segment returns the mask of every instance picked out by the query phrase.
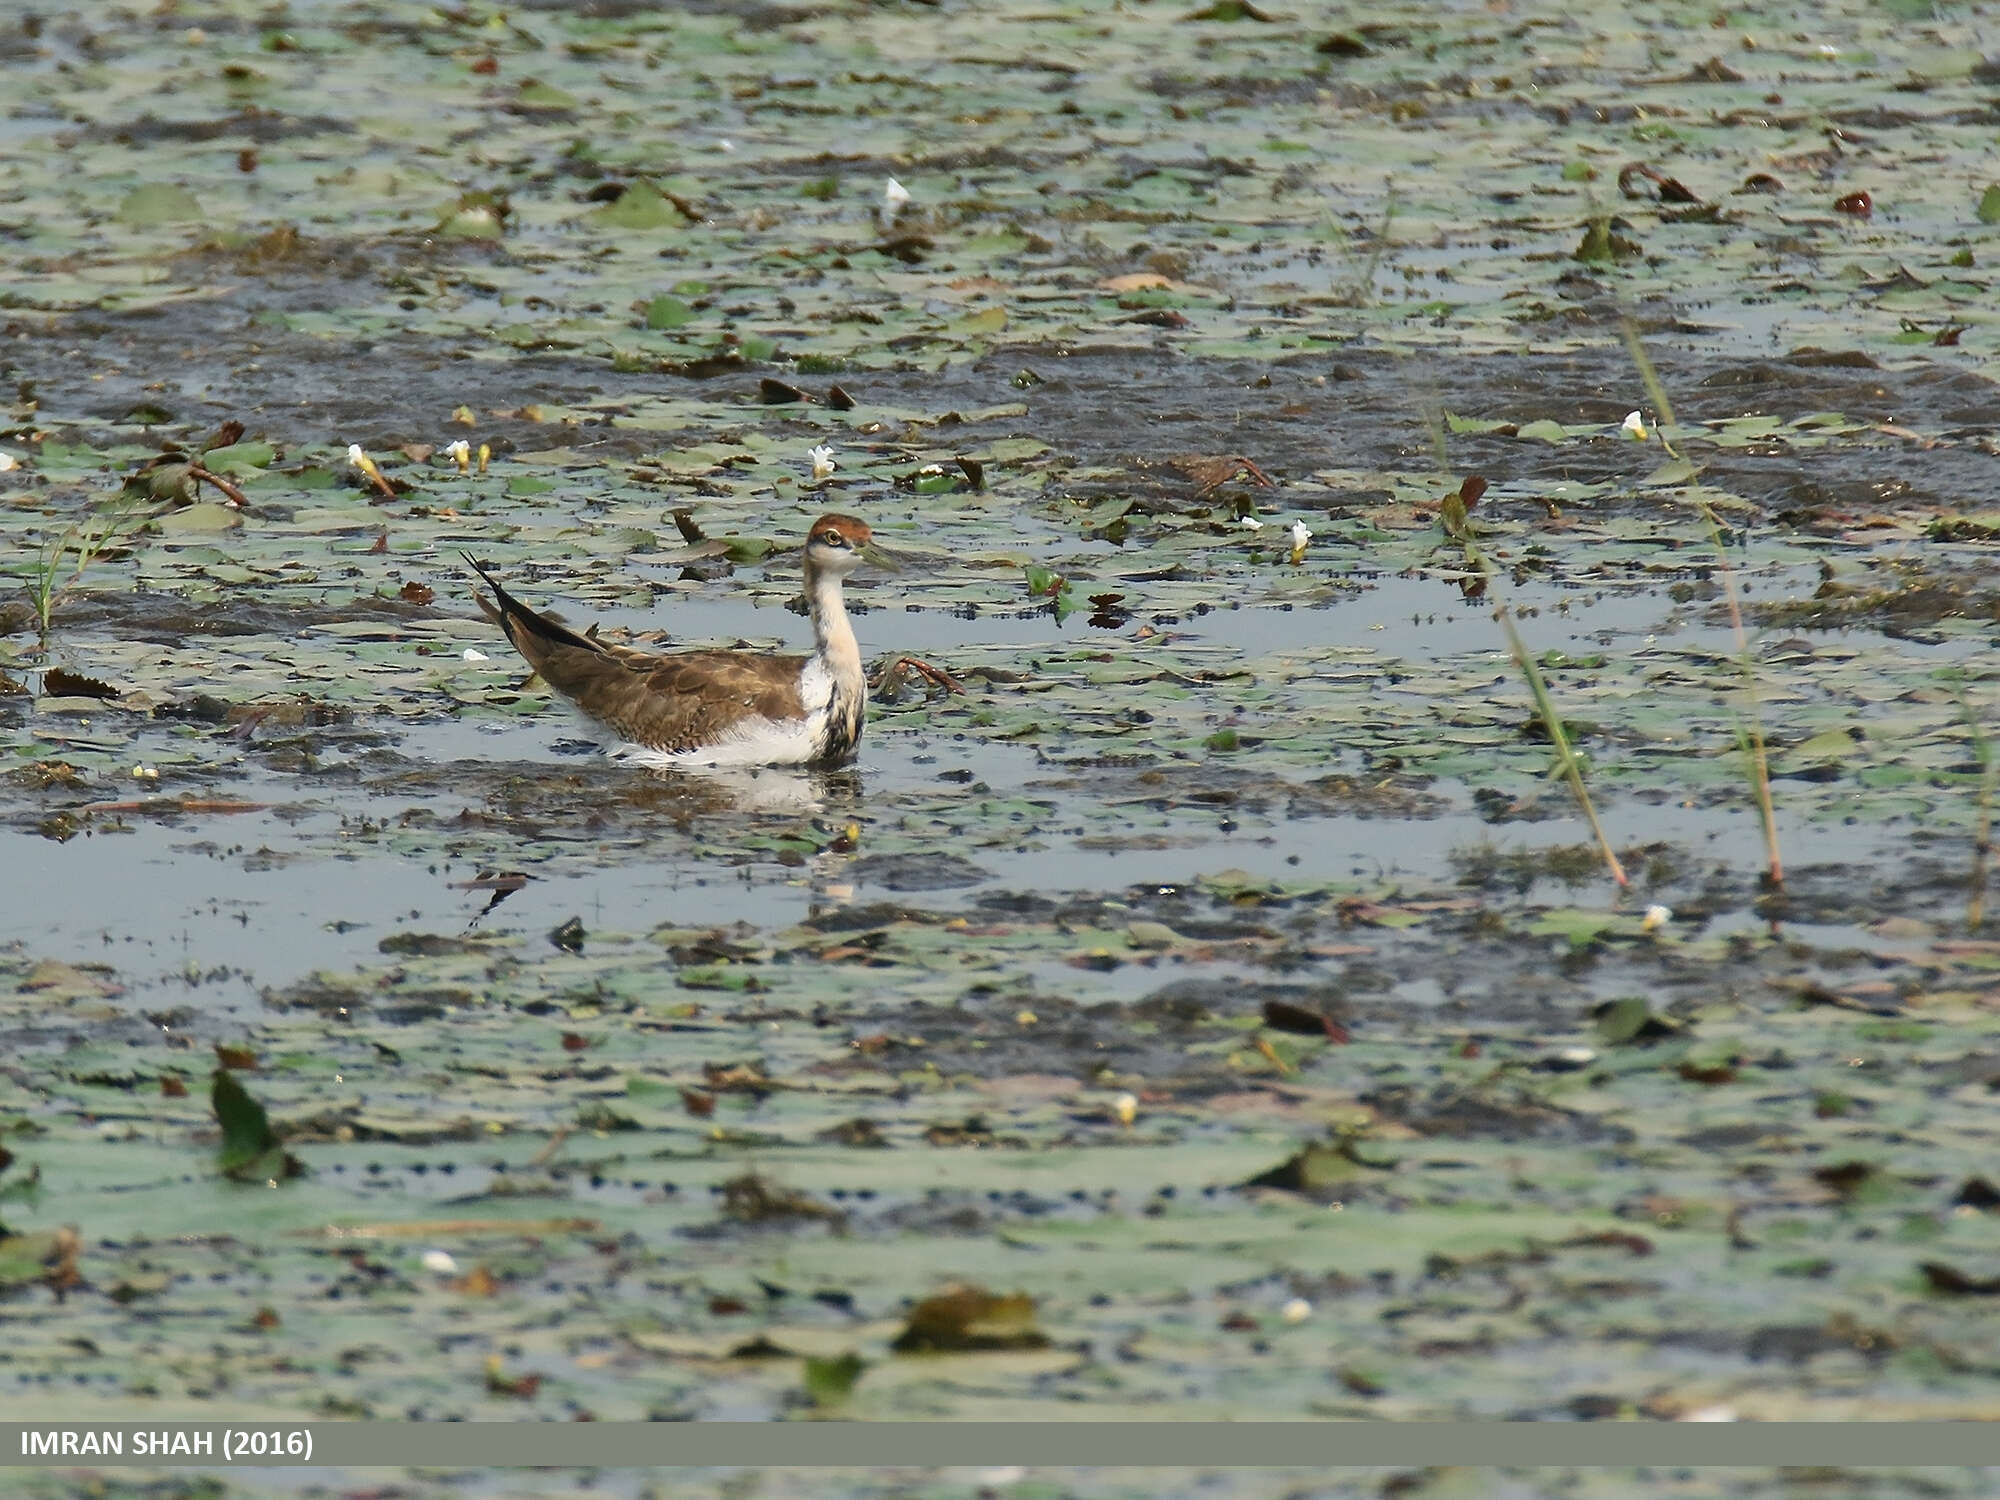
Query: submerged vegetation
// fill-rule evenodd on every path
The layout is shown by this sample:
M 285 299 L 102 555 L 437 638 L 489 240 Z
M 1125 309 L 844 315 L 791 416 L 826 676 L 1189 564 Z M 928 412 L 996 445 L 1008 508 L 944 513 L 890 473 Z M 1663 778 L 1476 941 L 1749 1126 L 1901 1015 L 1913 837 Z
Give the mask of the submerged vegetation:
M 1995 508 L 1990 85 L 1976 20 L 1868 6 L 1703 17 L 1394 6 L 1347 30 L 1313 8 L 995 3 L 947 47 L 932 8 L 867 4 L 443 8 L 374 0 L 329 12 L 226 1 L 26 25 L 5 60 L 0 521 L 16 591 L 0 608 L 0 833 L 17 886 L 0 933 L 0 1382 L 9 1412 L 112 1418 L 203 1413 L 221 1399 L 276 1417 L 1992 1418 L 1994 1135 L 2000 951 L 1984 898 L 1991 831 Z M 851 590 L 876 689 L 861 764 L 832 776 L 648 777 L 596 757 L 473 609 L 455 557 L 470 549 L 611 639 L 796 648 L 800 526 L 829 507 L 861 517 L 907 564 Z

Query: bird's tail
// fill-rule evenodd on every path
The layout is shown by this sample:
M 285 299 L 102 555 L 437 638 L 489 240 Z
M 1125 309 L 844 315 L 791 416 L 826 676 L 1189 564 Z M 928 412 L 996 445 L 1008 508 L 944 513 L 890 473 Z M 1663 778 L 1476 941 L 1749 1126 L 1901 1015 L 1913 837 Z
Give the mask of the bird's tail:
M 551 647 L 569 647 L 600 655 L 604 649 L 599 643 L 528 607 L 508 592 L 488 568 L 468 553 L 460 552 L 464 561 L 493 592 L 493 600 L 476 590 L 474 596 L 483 613 L 498 626 L 524 658 L 539 671 Z

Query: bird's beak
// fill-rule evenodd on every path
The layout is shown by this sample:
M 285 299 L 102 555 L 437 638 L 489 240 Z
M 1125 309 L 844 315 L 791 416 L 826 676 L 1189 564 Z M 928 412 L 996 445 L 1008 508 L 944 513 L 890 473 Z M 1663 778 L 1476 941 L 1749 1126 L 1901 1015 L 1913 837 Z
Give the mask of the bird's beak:
M 902 571 L 901 563 L 897 556 L 876 543 L 870 542 L 859 549 L 859 555 L 861 559 L 879 570 L 894 573 Z

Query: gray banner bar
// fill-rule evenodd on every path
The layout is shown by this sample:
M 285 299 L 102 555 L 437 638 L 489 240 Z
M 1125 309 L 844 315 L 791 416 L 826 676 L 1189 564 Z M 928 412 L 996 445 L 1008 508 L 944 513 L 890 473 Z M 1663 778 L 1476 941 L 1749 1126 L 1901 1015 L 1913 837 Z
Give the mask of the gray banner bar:
M 724 1467 L 977 1467 L 1029 1464 L 1039 1467 L 1229 1467 L 1486 1465 L 1623 1467 L 1669 1465 L 1898 1467 L 2000 1465 L 2000 1423 L 1725 1424 L 1606 1423 L 952 1423 L 338 1423 L 160 1422 L 152 1423 L 0 1423 L 0 1466 L 229 1466 Z

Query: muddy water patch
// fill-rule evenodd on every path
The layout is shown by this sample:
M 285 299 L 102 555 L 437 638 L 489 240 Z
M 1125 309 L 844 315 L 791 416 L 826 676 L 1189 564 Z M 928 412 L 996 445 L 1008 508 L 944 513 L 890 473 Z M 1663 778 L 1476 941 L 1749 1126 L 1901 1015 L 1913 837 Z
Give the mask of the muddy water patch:
M 1573 808 L 1540 780 L 1546 763 L 1507 663 L 1498 656 L 1391 657 L 1341 640 L 1377 638 L 1374 594 L 1323 610 L 1221 610 L 1189 616 L 1181 644 L 1116 641 L 1108 654 L 1047 637 L 1052 619 L 925 617 L 964 633 L 938 641 L 940 662 L 960 671 L 998 665 L 965 699 L 884 705 L 858 771 L 828 780 L 786 774 L 654 780 L 601 764 L 541 696 L 519 693 L 519 667 L 413 655 L 440 628 L 411 611 L 356 619 L 324 659 L 319 680 L 348 701 L 334 713 L 291 698 L 222 706 L 234 729 L 92 703 L 19 721 L 44 769 L 16 787 L 16 837 L 79 875 L 17 918 L 88 938 L 108 925 L 80 888 L 103 877 L 121 826 L 155 842 L 120 910 L 149 913 L 147 864 L 183 847 L 217 878 L 197 883 L 217 902 L 241 899 L 231 861 L 302 892 L 253 924 L 279 969 L 224 956 L 245 937 L 241 911 L 188 924 L 201 905 L 144 919 L 161 951 L 156 971 L 247 967 L 267 983 L 297 969 L 283 934 L 296 926 L 322 956 L 341 943 L 318 932 L 327 922 L 369 922 L 343 951 L 362 958 L 391 910 L 469 922 L 487 896 L 444 897 L 449 884 L 518 869 L 540 877 L 495 918 L 529 936 L 579 914 L 589 927 L 644 931 L 662 922 L 779 924 L 845 885 L 869 896 L 909 889 L 911 863 L 951 861 L 957 890 L 1124 888 L 1138 863 L 1170 882 L 1236 868 L 1261 881 L 1438 880 L 1487 847 L 1524 861 L 1577 839 Z M 1915 818 L 1941 816 L 1971 848 L 1969 741 L 1948 687 L 1927 685 L 1925 653 L 1900 644 L 1821 641 L 1771 650 L 1766 688 L 1824 726 L 1780 738 L 1781 836 L 1796 863 L 1875 860 Z M 1608 823 L 1622 844 L 1639 834 L 1673 852 L 1663 869 L 1753 868 L 1757 839 L 1713 696 L 1732 683 L 1729 658 L 1671 635 L 1667 644 L 1545 662 L 1595 760 Z M 719 639 L 773 639 L 771 609 L 690 605 L 684 616 Z M 1754 894 L 1743 879 L 1716 888 L 1686 872 L 1653 880 L 1654 895 L 1747 905 Z M 1898 912 L 1958 902 L 1962 888 L 1950 874 L 1885 901 Z M 396 713 L 344 672 L 357 642 L 378 658 Z M 142 686 L 171 653 L 121 653 Z M 1440 649 L 1480 622 L 1431 615 Z M 832 854 L 850 820 L 861 830 L 859 861 Z M 309 665 L 287 645 L 284 676 L 294 688 Z M 465 705 L 460 719 L 439 717 L 440 686 Z M 159 819 L 204 833 L 161 844 Z M 1434 585 L 1392 579 L 1384 589 L 1419 598 Z M 1949 663 L 1972 644 L 1963 636 L 1928 654 Z M 1297 645 L 1300 625 L 1328 630 L 1326 645 Z M 1252 655 L 1276 625 L 1284 655 Z M 89 830 L 93 838 L 38 847 L 27 831 L 49 840 Z M 365 909 L 348 910 L 341 890 L 366 891 Z M 274 649 L 252 634 L 246 661 Z M 1204 640 L 1217 624 L 1242 635 Z

